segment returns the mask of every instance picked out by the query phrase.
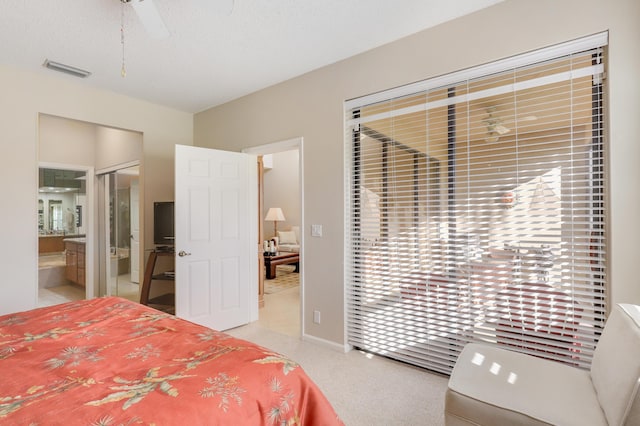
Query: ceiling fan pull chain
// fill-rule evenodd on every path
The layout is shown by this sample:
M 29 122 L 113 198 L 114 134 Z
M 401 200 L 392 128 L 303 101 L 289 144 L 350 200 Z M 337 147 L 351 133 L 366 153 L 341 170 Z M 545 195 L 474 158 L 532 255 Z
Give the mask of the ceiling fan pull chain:
M 122 60 L 121 75 L 123 78 L 126 77 L 125 58 L 125 54 L 124 31 L 124 12 L 126 0 L 122 0 L 121 5 L 121 34 L 122 56 Z

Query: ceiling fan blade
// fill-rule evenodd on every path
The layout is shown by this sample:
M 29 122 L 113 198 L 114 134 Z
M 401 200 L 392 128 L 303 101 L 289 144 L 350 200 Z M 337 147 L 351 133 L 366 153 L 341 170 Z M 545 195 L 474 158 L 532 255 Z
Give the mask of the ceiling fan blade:
M 227 15 L 231 15 L 234 9 L 235 5 L 235 0 L 213 0 L 213 5 L 212 5 L 216 13 L 221 14 Z
M 154 38 L 161 39 L 169 36 L 169 32 L 152 0 L 131 0 L 130 2 L 138 17 L 148 33 Z

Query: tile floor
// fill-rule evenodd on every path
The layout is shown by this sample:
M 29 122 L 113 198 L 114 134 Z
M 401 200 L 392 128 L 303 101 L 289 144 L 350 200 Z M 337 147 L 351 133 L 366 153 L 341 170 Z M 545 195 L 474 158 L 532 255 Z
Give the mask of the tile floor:
M 72 284 L 64 278 L 65 262 L 65 257 L 64 253 L 56 253 L 39 256 L 39 275 L 38 306 L 48 306 L 71 301 L 80 300 L 85 298 L 85 288 L 78 285 Z M 116 284 L 114 280 L 111 290 L 111 294 L 118 295 L 132 301 L 139 301 L 139 285 L 130 281 L 130 275 L 127 273 L 119 276 Z
M 76 285 L 64 284 L 66 285 L 61 285 L 43 288 L 42 286 L 38 290 L 38 306 L 40 307 L 49 306 L 70 301 L 80 300 L 85 298 L 85 288 Z
M 49 306 L 70 301 L 81 300 L 85 298 L 85 288 L 74 284 L 63 284 L 56 286 L 42 288 L 40 286 L 38 294 L 38 306 Z M 118 290 L 112 289 L 111 293 L 132 301 L 139 301 L 139 284 L 131 283 L 128 279 L 128 274 L 124 274 L 119 277 Z

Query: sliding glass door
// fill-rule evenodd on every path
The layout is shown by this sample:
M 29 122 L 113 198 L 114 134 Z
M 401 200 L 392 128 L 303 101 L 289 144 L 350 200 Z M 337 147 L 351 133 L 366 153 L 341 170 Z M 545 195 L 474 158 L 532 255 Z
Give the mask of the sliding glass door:
M 349 196 L 346 270 L 349 344 L 363 349 L 446 373 L 451 370 L 462 347 L 469 341 L 483 341 L 587 368 L 605 316 L 606 294 L 606 239 L 603 100 L 604 53 L 605 35 L 563 46 L 495 65 L 489 72 L 488 67 L 425 82 L 418 91 L 405 88 L 352 101 L 346 107 Z
M 100 295 L 111 295 L 123 297 L 135 301 L 139 301 L 139 242 L 138 238 L 139 210 L 139 175 L 138 166 L 134 166 L 99 175 L 101 191 L 101 221 L 103 229 L 100 245 L 101 270 L 100 279 Z

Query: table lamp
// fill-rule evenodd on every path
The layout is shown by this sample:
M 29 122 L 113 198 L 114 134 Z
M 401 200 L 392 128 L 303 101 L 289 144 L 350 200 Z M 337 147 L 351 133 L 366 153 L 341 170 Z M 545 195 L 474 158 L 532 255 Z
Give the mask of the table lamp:
M 269 208 L 269 209 L 265 218 L 266 221 L 273 221 L 274 223 L 274 237 L 278 236 L 277 235 L 277 222 L 280 221 L 284 221 L 285 219 L 281 208 Z

